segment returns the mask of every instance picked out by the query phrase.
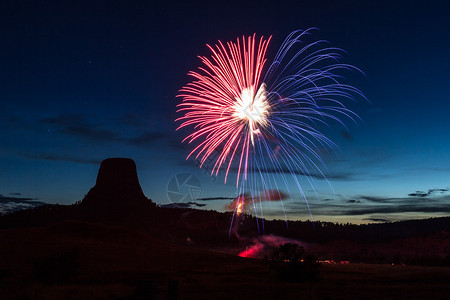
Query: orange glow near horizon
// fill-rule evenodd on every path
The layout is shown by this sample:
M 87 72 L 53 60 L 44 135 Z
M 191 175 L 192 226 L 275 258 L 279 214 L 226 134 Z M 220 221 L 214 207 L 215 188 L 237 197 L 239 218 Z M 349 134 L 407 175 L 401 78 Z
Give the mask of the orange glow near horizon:
M 242 213 L 243 207 L 243 201 L 239 201 L 237 205 L 236 213 L 239 215 Z

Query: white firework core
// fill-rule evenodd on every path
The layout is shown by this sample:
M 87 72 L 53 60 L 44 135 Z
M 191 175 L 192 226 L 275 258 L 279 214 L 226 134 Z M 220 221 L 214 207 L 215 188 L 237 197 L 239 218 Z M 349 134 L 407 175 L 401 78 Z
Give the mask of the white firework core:
M 269 114 L 269 110 L 270 106 L 267 100 L 266 86 L 265 83 L 262 83 L 255 95 L 255 87 L 253 86 L 243 89 L 239 97 L 236 97 L 236 102 L 233 107 L 234 112 L 233 117 L 247 122 L 248 126 L 248 132 L 250 136 L 253 146 L 254 144 L 254 135 L 259 134 L 260 132 L 260 128 L 266 126 L 268 122 L 267 118 Z

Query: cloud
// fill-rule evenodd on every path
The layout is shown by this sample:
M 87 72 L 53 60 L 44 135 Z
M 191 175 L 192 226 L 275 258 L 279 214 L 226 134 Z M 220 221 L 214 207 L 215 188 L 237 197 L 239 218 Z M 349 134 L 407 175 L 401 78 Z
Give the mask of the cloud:
M 447 192 L 448 190 L 447 188 L 443 189 L 445 188 L 440 188 L 436 189 L 429 189 L 428 192 L 429 194 L 440 193 L 442 194 L 443 193 Z
M 172 116 L 168 116 L 160 111 L 156 110 L 152 112 L 144 112 L 139 114 L 135 113 L 126 113 L 115 119 L 114 123 L 118 124 L 141 131 L 145 131 L 149 128 L 157 129 L 157 130 L 166 132 L 169 127 L 175 131 L 176 125 L 173 121 Z
M 408 197 L 402 198 L 387 198 L 368 196 L 360 196 L 359 199 L 372 200 L 368 203 L 363 201 L 357 202 L 356 198 L 354 202 L 348 202 L 352 200 L 347 200 L 346 203 L 352 203 L 352 206 L 344 205 L 320 205 L 310 204 L 313 213 L 324 215 L 349 215 L 354 216 L 359 215 L 405 213 L 450 213 L 450 197 L 449 195 L 431 199 L 420 197 L 414 200 Z
M 3 196 L 1 193 L 0 196 L 0 202 L 15 202 L 32 201 L 40 199 L 38 198 L 34 198 L 16 197 L 11 197 Z M 16 194 L 16 193 L 12 193 L 12 194 Z M 21 194 L 19 193 L 17 193 L 17 194 Z
M 276 189 L 272 189 L 270 190 L 264 190 L 259 192 L 259 195 L 252 196 L 245 194 L 239 195 L 238 197 L 232 198 L 234 200 L 225 205 L 225 210 L 232 211 L 238 211 L 238 207 L 241 212 L 248 212 L 251 207 L 254 207 L 255 202 L 278 201 L 284 200 L 287 196 L 283 191 Z
M 388 221 L 393 218 L 389 217 L 392 213 L 396 215 L 398 220 L 398 215 L 405 215 L 412 214 L 419 217 L 422 215 L 429 217 L 433 215 L 441 215 L 450 213 L 450 195 L 444 194 L 440 194 L 434 197 L 418 197 L 414 198 L 408 197 L 403 197 L 393 198 L 374 196 L 354 196 L 349 199 L 342 198 L 332 202 L 328 201 L 309 201 L 309 206 L 313 216 L 363 216 L 366 218 L 386 219 Z M 287 201 L 284 204 L 285 213 L 289 215 L 308 216 L 309 214 L 308 208 L 303 201 Z M 264 215 L 279 216 L 283 216 L 284 212 L 279 208 L 275 208 Z M 434 191 L 440 193 L 443 191 Z
M 415 191 L 417 192 L 408 194 L 408 196 L 417 197 L 424 197 L 428 196 L 428 193 L 421 191 Z
M 181 150 L 184 152 L 188 152 L 188 150 L 192 148 L 192 147 L 193 146 L 186 142 L 182 143 L 181 140 L 182 139 L 176 139 L 172 137 L 168 142 L 168 146 L 174 149 Z
M 390 222 L 390 220 L 383 218 L 369 217 L 371 218 L 365 218 L 362 220 L 377 222 Z
M 18 192 L 13 192 L 15 193 L 8 193 L 11 195 L 15 196 L 19 196 L 22 194 Z
M 361 201 L 360 200 L 350 199 L 352 200 L 347 200 L 346 203 L 361 203 Z
M 449 205 L 416 205 L 413 204 L 409 205 L 387 206 L 371 207 L 359 208 L 346 210 L 342 211 L 337 211 L 334 213 L 341 215 L 349 215 L 356 216 L 354 215 L 377 214 L 405 213 L 417 212 L 422 213 L 450 213 L 450 209 Z
M 316 180 L 345 181 L 355 181 L 383 179 L 391 177 L 393 175 L 383 174 L 376 174 L 368 172 L 363 173 L 363 172 L 356 173 L 348 170 L 356 168 L 342 167 L 338 170 L 330 171 L 324 171 L 312 168 L 311 171 L 302 169 L 290 169 L 286 166 L 274 167 L 267 166 L 261 170 L 253 169 L 249 169 L 248 172 L 257 173 L 261 172 L 263 174 L 290 174 L 307 177 Z M 207 172 L 210 172 L 215 163 L 219 152 L 220 154 L 221 149 L 215 149 L 205 162 L 201 168 Z M 184 155 L 188 155 L 194 147 L 190 144 L 173 141 L 169 143 L 172 148 L 176 148 L 183 151 Z M 191 167 L 196 169 L 200 167 L 200 159 L 195 159 L 195 155 L 187 159 L 180 160 L 177 165 Z M 238 168 L 235 163 L 229 170 L 229 173 L 237 174 Z M 224 175 L 226 167 L 222 166 L 219 171 L 219 175 Z M 373 164 L 378 163 L 381 158 L 373 159 Z M 239 157 L 238 152 L 234 157 Z M 235 161 L 237 164 L 238 160 Z
M 390 203 L 394 201 L 397 198 L 376 197 L 378 196 L 357 196 L 360 200 L 372 202 L 377 203 Z
M 128 139 L 129 140 L 123 140 L 126 142 L 133 145 L 138 146 L 147 146 L 151 145 L 156 141 L 164 138 L 166 136 L 165 135 L 161 133 L 147 132 L 140 136 Z
M 47 203 L 36 201 L 38 198 L 13 197 L 10 197 L 4 196 L 0 194 L 0 213 L 9 213 L 21 210 L 28 209 L 29 209 L 43 205 Z M 15 194 L 17 193 L 12 193 Z
M 409 168 L 406 170 L 411 171 L 416 171 L 427 172 L 431 171 L 436 172 L 442 172 L 446 173 L 450 172 L 450 167 L 412 167 L 414 168 Z
M 119 135 L 115 132 L 110 130 L 99 128 L 98 126 L 88 123 L 86 119 L 85 115 L 79 114 L 62 114 L 55 117 L 42 119 L 40 122 L 45 125 L 52 125 L 56 127 L 58 131 L 68 135 L 76 136 L 84 139 L 90 141 L 116 141 L 120 140 Z
M 51 154 L 47 154 L 41 153 L 43 154 L 30 154 L 22 155 L 22 157 L 30 159 L 46 160 L 55 161 L 64 161 L 76 163 L 90 164 L 99 165 L 101 162 L 101 160 L 92 159 L 80 157 L 71 156 L 65 155 Z
M 340 172 L 321 174 L 322 173 L 309 172 L 302 170 L 290 170 L 287 168 L 283 167 L 283 168 L 276 169 L 272 168 L 268 168 L 261 171 L 263 173 L 268 173 L 279 174 L 277 173 L 291 174 L 310 177 L 311 178 L 318 180 L 326 180 L 326 179 L 339 181 L 337 180 L 358 180 L 358 178 L 355 174 L 348 172 Z M 254 172 L 259 172 L 256 170 L 250 170 Z
M 267 174 L 290 174 L 308 177 L 317 180 L 333 180 L 337 181 L 354 180 L 362 180 L 363 176 L 348 172 L 320 173 L 320 170 L 315 170 L 315 172 L 309 172 L 309 170 L 290 169 L 283 165 L 282 167 L 276 168 L 267 167 L 263 169 L 249 169 L 247 172 Z M 211 170 L 216 161 L 221 150 L 219 149 L 215 149 L 202 166 L 202 169 Z M 200 160 L 196 159 L 191 156 L 191 159 L 180 161 L 178 165 L 187 166 L 198 168 L 200 165 Z M 189 153 L 192 147 L 185 143 L 171 143 L 171 146 L 183 150 L 187 153 Z M 239 169 L 235 164 L 229 170 L 230 173 L 237 173 Z M 225 167 L 223 166 L 219 169 L 219 174 L 225 174 Z M 239 156 L 237 151 L 235 158 Z
M 159 206 L 166 208 L 186 208 L 199 207 L 203 207 L 207 205 L 205 204 L 198 203 L 194 202 L 181 203 L 183 202 L 179 203 L 173 203 L 161 205 Z
M 41 119 L 40 123 L 47 126 L 49 125 L 54 126 L 56 131 L 60 133 L 77 137 L 90 142 L 94 141 L 97 142 L 116 142 L 136 146 L 147 146 L 152 144 L 156 141 L 167 137 L 163 133 L 157 132 L 152 132 L 140 130 L 139 134 L 133 137 L 126 137 L 121 135 L 116 131 L 103 128 L 99 125 L 88 121 L 85 115 L 81 114 L 62 114 L 55 117 Z
M 417 191 L 413 193 L 408 194 L 408 196 L 415 197 L 426 197 L 431 196 L 437 194 L 442 194 L 448 191 L 448 189 L 440 188 L 437 188 L 433 189 L 429 189 L 428 192 L 421 191 Z
M 129 113 L 122 116 L 117 120 L 120 124 L 131 127 L 140 128 L 148 128 L 149 124 L 145 121 L 146 120 L 137 114 Z
M 343 138 L 349 141 L 353 141 L 353 137 L 349 132 L 345 131 L 341 131 L 341 134 Z
M 234 197 L 207 197 L 205 198 L 199 198 L 195 200 L 200 201 L 213 201 L 228 200 L 232 200 L 236 198 Z
M 450 213 L 450 195 L 446 194 L 448 188 L 436 188 L 425 192 L 434 197 L 385 197 L 373 195 L 358 195 L 347 198 L 339 196 L 338 199 L 331 199 L 327 198 L 319 201 L 309 201 L 309 205 L 313 216 L 363 216 L 365 221 L 382 222 L 388 222 L 399 217 L 397 215 L 406 214 L 423 215 L 429 217 L 434 214 L 446 214 Z M 252 213 L 253 205 L 252 199 L 250 195 L 242 195 L 239 197 L 227 197 L 223 196 L 213 197 L 206 197 L 195 200 L 200 201 L 228 201 L 223 209 L 235 211 L 238 207 L 242 200 L 244 204 L 241 208 L 243 212 Z M 286 201 L 284 204 L 286 214 L 291 215 L 307 216 L 309 213 L 308 208 L 303 201 Z M 270 212 L 265 212 L 265 216 L 272 216 L 276 218 L 284 215 L 282 209 L 277 206 L 270 210 Z M 268 201 L 270 197 L 264 197 L 268 194 L 276 194 L 276 191 L 263 191 L 255 199 L 257 200 Z M 397 217 L 390 217 L 391 213 Z M 274 196 L 272 200 L 278 200 Z M 279 200 L 285 198 L 283 195 Z M 280 195 L 284 194 L 281 190 Z

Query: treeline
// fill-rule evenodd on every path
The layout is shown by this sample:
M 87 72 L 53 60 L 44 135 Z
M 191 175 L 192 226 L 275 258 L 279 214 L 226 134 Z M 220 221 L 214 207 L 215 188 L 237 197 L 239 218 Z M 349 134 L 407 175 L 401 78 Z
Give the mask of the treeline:
M 357 225 L 348 223 L 344 224 L 319 221 L 301 221 L 265 220 L 249 215 L 236 216 L 229 212 L 223 213 L 211 210 L 200 210 L 185 208 L 165 208 L 150 206 L 117 211 L 110 208 L 106 205 L 94 210 L 88 209 L 78 203 L 73 205 L 47 205 L 28 210 L 11 213 L 0 216 L 0 229 L 44 226 L 71 220 L 101 223 L 128 227 L 162 239 L 182 244 L 188 244 L 194 247 L 204 247 L 222 249 L 238 249 L 244 247 L 248 241 L 259 236 L 271 234 L 300 241 L 312 249 L 322 259 L 348 260 L 365 262 L 446 265 L 450 260 L 450 217 L 433 218 L 421 220 L 412 220 L 389 223 Z
M 273 234 L 313 243 L 322 243 L 340 240 L 350 240 L 360 243 L 384 243 L 399 239 L 403 239 L 411 237 L 422 236 L 444 231 L 450 232 L 450 217 L 433 218 L 418 220 L 401 221 L 389 223 L 380 223 L 356 225 L 348 223 L 344 224 L 319 221 L 289 221 L 277 220 L 265 221 L 251 217 L 247 217 L 241 229 L 244 232 L 255 232 L 255 224 L 257 221 L 261 224 L 264 222 L 264 234 Z M 258 226 L 262 229 L 262 225 Z

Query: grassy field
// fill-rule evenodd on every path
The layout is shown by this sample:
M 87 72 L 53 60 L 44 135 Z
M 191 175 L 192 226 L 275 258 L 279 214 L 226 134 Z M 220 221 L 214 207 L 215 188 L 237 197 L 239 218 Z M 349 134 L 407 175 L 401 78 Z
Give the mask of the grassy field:
M 393 265 L 347 264 L 325 264 L 321 266 L 318 278 L 299 282 L 288 282 L 280 280 L 270 261 L 242 258 L 179 245 L 170 244 L 129 229 L 81 222 L 67 222 L 53 226 L 37 228 L 0 230 L 1 245 L 0 250 L 0 299 L 167 299 L 170 293 L 177 294 L 178 299 L 235 299 L 239 298 L 256 299 L 450 299 L 450 267 L 428 267 Z

